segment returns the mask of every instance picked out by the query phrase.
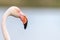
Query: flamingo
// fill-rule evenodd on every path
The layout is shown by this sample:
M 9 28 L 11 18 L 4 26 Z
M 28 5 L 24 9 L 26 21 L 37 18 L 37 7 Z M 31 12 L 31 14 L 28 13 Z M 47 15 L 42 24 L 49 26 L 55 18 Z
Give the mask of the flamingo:
M 13 16 L 17 18 L 20 18 L 23 23 L 24 27 L 24 29 L 26 29 L 28 21 L 28 20 L 25 14 L 23 14 L 21 10 L 17 7 L 15 6 L 11 6 L 11 7 L 7 9 L 7 10 L 2 17 L 2 31 L 4 39 L 5 40 L 10 40 L 10 37 L 6 27 L 6 20 L 8 16 Z

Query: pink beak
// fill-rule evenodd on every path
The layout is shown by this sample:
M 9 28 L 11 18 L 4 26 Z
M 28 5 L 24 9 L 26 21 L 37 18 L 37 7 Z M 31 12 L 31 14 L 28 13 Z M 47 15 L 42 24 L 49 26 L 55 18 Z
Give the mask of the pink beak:
M 25 30 L 27 28 L 28 20 L 26 16 L 21 14 L 20 13 L 20 18 L 23 23 L 24 27 Z

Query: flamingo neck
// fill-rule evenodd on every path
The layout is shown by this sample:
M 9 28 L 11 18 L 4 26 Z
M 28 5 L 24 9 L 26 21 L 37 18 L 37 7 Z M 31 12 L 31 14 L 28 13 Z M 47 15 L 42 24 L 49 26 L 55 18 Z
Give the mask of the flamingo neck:
M 10 37 L 6 28 L 6 20 L 9 15 L 10 15 L 7 11 L 6 14 L 5 12 L 2 18 L 2 31 L 4 39 L 5 40 L 10 40 Z

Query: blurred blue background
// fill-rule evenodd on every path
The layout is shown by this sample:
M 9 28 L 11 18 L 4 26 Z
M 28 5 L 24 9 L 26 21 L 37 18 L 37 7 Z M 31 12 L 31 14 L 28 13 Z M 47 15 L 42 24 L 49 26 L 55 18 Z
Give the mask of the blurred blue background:
M 44 1 L 38 0 L 30 0 L 32 1 L 24 0 L 26 1 L 22 0 L 19 0 L 18 1 L 16 0 L 7 1 L 9 0 L 4 1 L 2 0 L 3 1 L 0 0 L 0 40 L 4 40 L 2 33 L 1 26 L 2 16 L 4 13 L 9 7 L 13 5 L 13 6 L 17 6 L 21 9 L 24 14 L 26 14 L 29 21 L 28 20 L 28 25 L 26 30 L 25 31 L 22 23 L 21 20 L 11 16 L 9 17 L 8 18 L 6 23 L 7 27 L 7 29 L 9 33 L 11 40 L 60 40 L 60 6 L 59 8 L 60 4 L 59 1 L 54 0 L 56 1 L 53 0 L 49 1 L 50 0 L 44 0 L 46 1 L 42 0 Z

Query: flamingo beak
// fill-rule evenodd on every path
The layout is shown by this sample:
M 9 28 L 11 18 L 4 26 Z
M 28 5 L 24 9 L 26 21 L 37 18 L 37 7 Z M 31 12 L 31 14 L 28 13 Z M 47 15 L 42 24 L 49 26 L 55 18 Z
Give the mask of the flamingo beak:
M 28 28 L 27 27 L 28 20 L 24 25 L 24 29 Z
M 27 27 L 28 20 L 26 16 L 22 15 L 20 15 L 20 18 L 23 23 L 24 27 L 25 30 Z

